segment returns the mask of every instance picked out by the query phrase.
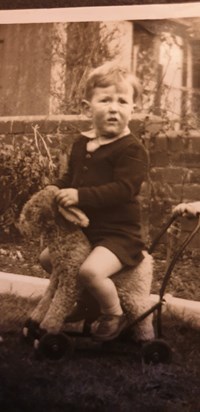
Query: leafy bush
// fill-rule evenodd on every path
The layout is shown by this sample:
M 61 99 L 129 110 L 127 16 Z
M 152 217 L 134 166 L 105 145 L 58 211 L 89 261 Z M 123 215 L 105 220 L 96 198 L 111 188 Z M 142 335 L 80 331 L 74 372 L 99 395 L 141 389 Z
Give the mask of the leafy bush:
M 16 220 L 24 203 L 27 201 L 31 194 L 39 190 L 50 182 L 55 170 L 55 166 L 53 162 L 47 145 L 43 137 L 35 129 L 35 135 L 32 137 L 22 137 L 19 143 L 19 138 L 13 138 L 12 143 L 8 144 L 0 139 L 0 191 L 1 195 L 0 200 L 0 231 L 4 233 L 9 233 L 14 229 Z

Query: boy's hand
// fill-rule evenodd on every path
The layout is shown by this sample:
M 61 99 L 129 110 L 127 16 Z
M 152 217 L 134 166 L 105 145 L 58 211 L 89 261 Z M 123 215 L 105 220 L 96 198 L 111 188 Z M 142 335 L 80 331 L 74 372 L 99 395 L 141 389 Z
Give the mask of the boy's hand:
M 181 203 L 174 208 L 173 211 L 172 210 L 174 216 L 186 216 L 190 217 L 197 216 L 199 213 L 200 215 L 200 202 L 193 202 L 189 203 Z
M 69 188 L 67 189 L 60 189 L 58 194 L 56 196 L 56 200 L 60 205 L 64 207 L 68 207 L 72 205 L 77 205 L 78 203 L 78 190 L 73 188 Z

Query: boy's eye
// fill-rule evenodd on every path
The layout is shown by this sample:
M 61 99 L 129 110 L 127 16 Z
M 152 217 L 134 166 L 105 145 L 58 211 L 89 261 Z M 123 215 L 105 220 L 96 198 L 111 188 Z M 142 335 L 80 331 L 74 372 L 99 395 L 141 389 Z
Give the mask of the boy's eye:
M 105 98 L 107 97 L 103 98 L 102 97 L 101 102 L 105 103 L 108 102 L 109 102 L 109 98 Z
M 120 104 L 127 104 L 128 102 L 124 99 L 120 98 L 119 101 Z

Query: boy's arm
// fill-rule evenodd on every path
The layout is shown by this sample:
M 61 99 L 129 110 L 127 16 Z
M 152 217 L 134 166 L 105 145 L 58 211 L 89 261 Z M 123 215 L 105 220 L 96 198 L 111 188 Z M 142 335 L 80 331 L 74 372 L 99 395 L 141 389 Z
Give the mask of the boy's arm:
M 119 158 L 114 168 L 114 173 L 113 182 L 95 187 L 88 187 L 78 188 L 78 204 L 80 207 L 85 206 L 100 207 L 113 206 L 131 201 L 139 192 L 142 182 L 146 180 L 148 167 L 148 159 L 147 154 L 143 146 L 130 145 L 127 149 Z

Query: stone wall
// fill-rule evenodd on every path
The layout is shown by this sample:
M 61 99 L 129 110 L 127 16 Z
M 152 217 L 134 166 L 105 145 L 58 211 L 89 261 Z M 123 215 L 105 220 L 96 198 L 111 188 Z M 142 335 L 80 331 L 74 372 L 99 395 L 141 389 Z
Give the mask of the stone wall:
M 161 226 L 163 222 L 170 213 L 172 207 L 182 202 L 191 202 L 200 199 L 200 132 L 195 131 L 185 134 L 182 132 L 176 133 L 172 132 L 168 134 L 156 136 L 152 134 L 149 138 L 147 144 L 150 155 L 150 183 L 151 187 L 150 192 L 150 229 L 153 234 L 155 225 L 156 229 Z M 184 236 L 193 228 L 196 223 L 196 219 L 188 221 L 188 219 L 181 219 L 182 230 Z M 192 246 L 200 248 L 200 240 L 198 234 L 192 242 Z
M 186 134 L 182 133 L 184 132 L 163 134 L 157 132 L 161 129 L 161 124 L 159 118 L 145 118 L 142 115 L 136 117 L 131 121 L 130 126 L 131 130 L 142 139 L 149 153 L 150 165 L 149 181 L 143 185 L 141 196 L 142 212 L 144 224 L 144 236 L 150 241 L 157 234 L 159 230 L 167 220 L 171 212 L 172 207 L 181 202 L 195 201 L 200 199 L 200 133 L 192 131 Z M 38 125 L 39 131 L 44 138 L 47 137 L 52 151 L 59 149 L 60 165 L 60 173 L 61 175 L 67 161 L 66 153 L 69 146 L 80 131 L 87 130 L 90 126 L 89 121 L 81 116 L 62 116 L 47 117 L 43 116 L 15 117 L 4 117 L 0 118 L 0 138 L 4 140 L 8 143 L 12 142 L 13 138 L 21 140 L 24 136 L 28 137 L 34 134 L 34 126 Z M 184 233 L 190 231 L 195 222 L 182 219 L 182 225 Z M 192 245 L 198 248 L 200 247 L 199 235 L 197 235 Z M 146 133 L 144 135 L 144 124 Z

